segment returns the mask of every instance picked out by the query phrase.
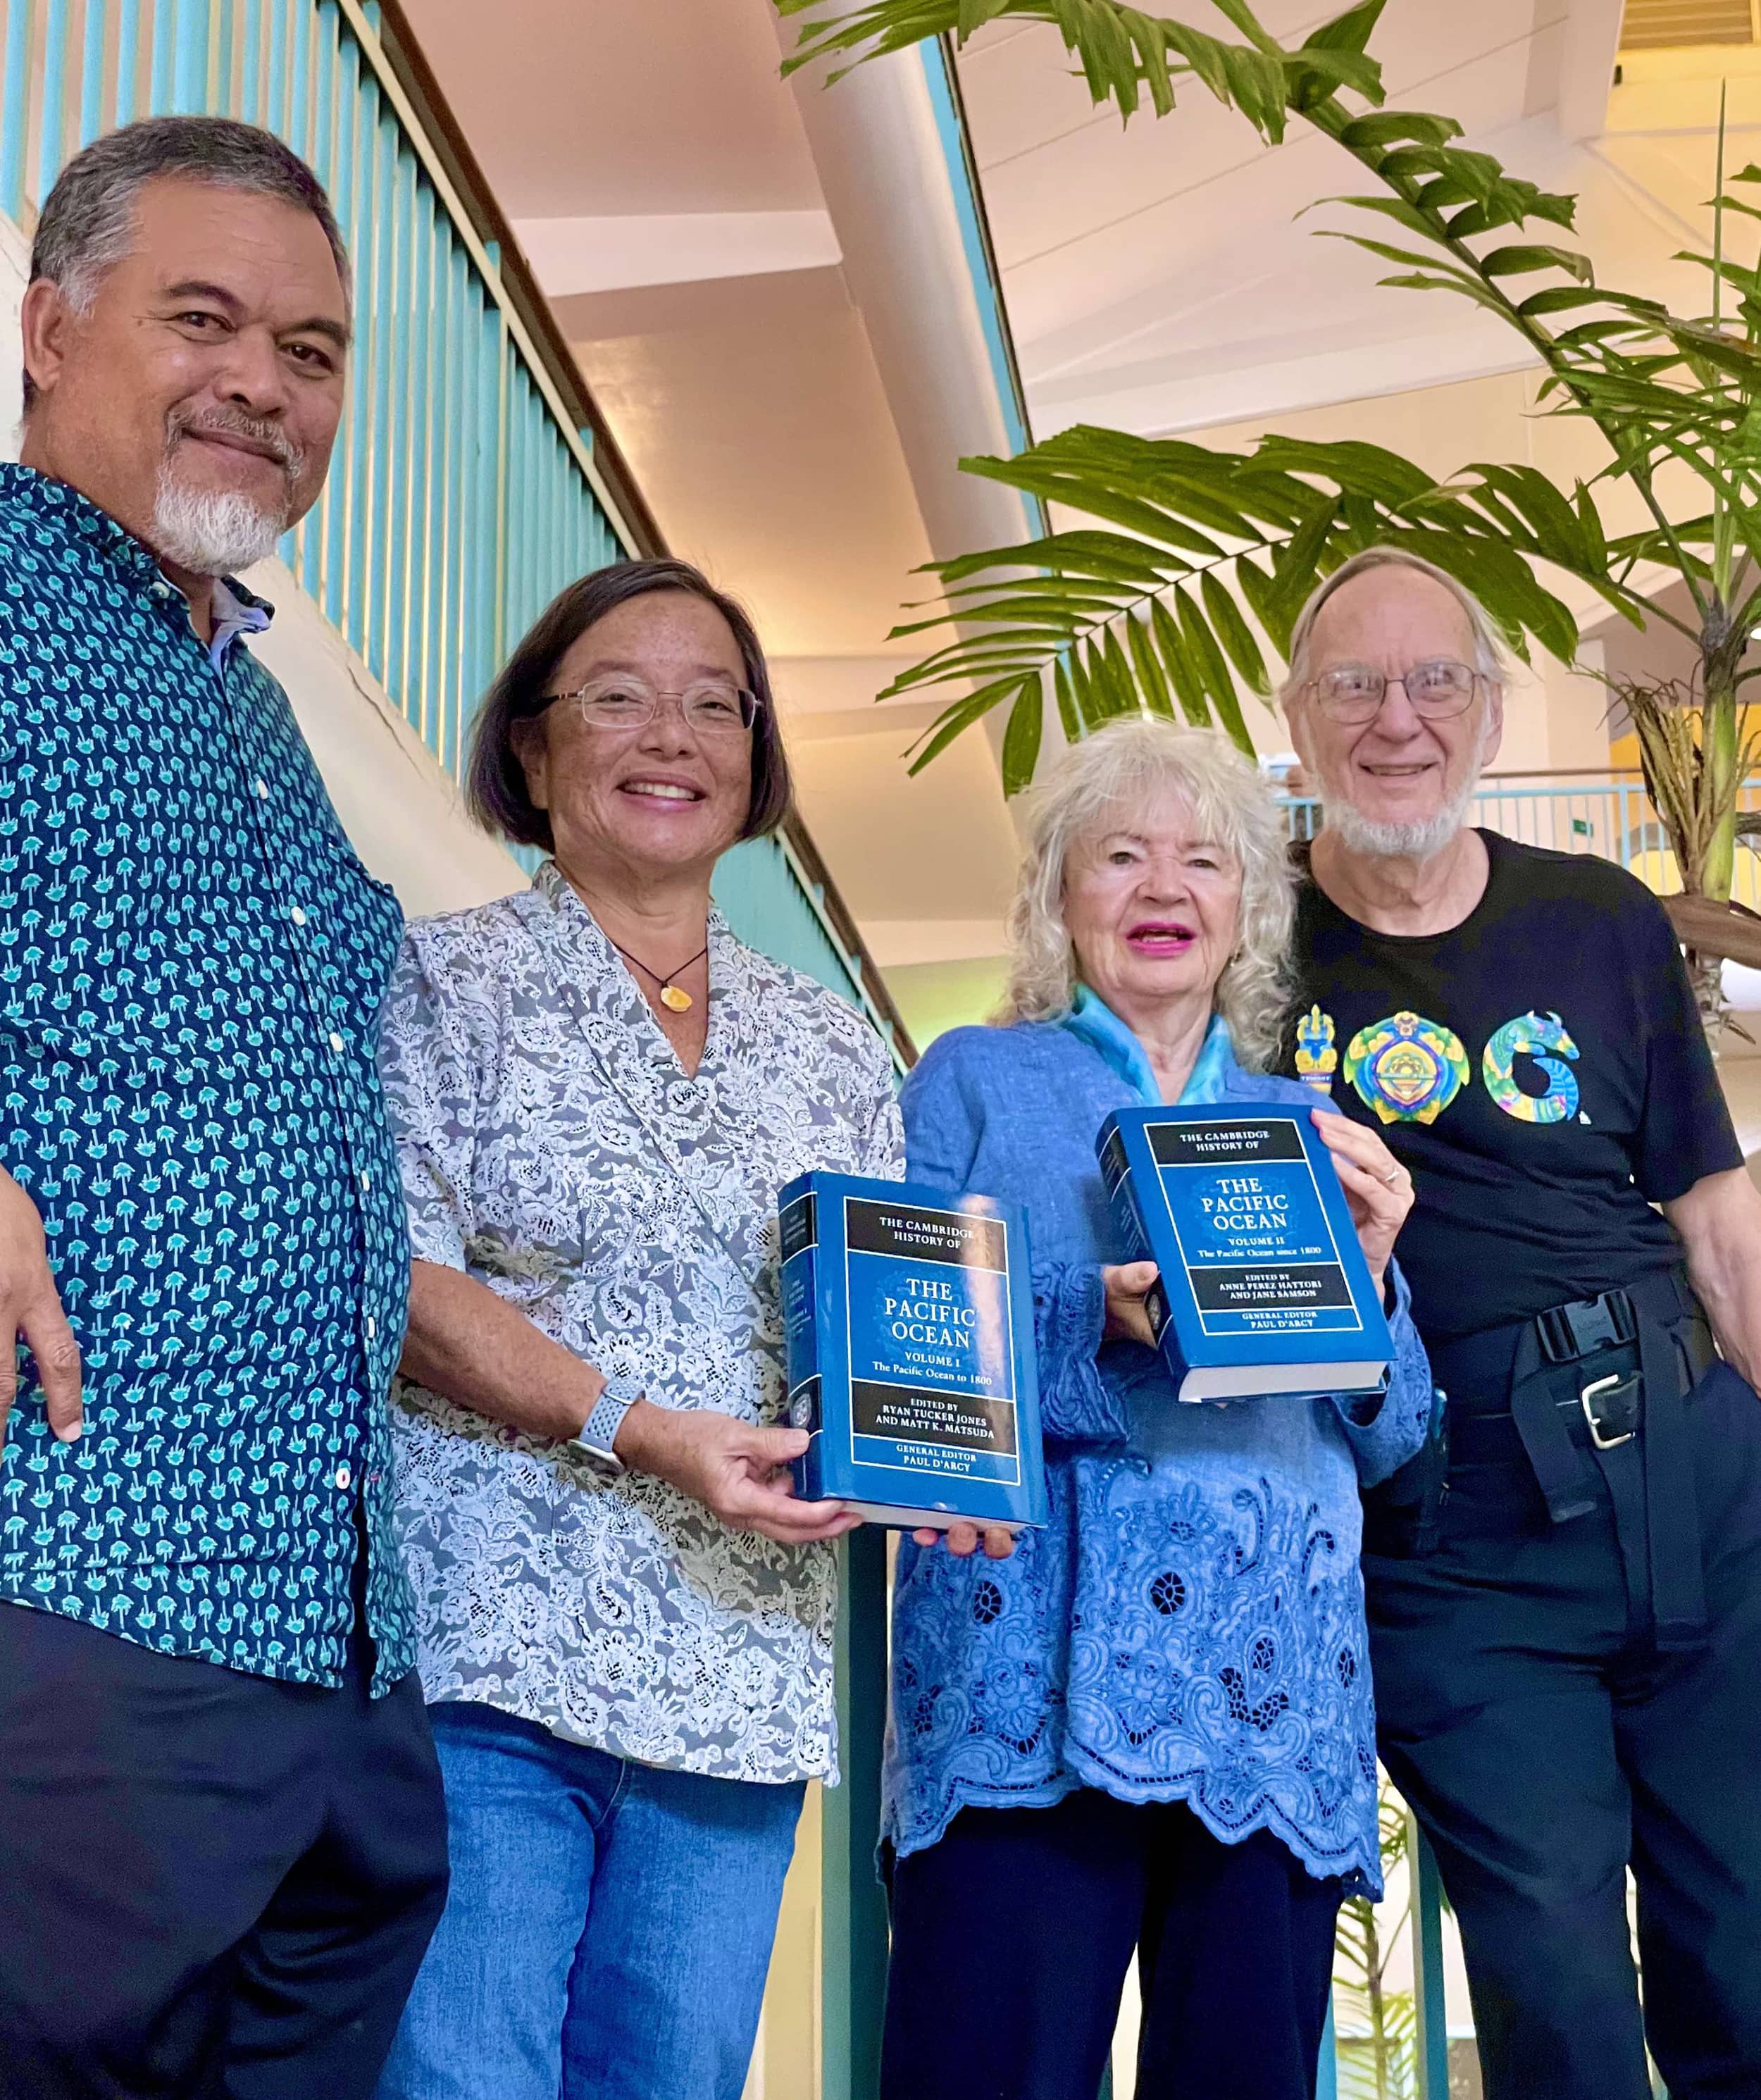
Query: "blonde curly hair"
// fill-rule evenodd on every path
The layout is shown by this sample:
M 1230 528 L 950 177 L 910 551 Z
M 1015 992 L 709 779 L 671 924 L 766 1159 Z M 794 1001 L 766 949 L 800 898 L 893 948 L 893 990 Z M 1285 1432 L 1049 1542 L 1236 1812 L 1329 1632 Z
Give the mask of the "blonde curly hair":
M 1142 717 L 1110 724 L 1063 752 L 1031 799 L 1026 850 L 1007 920 L 1012 968 L 996 1022 L 1057 1021 L 1070 1010 L 1079 981 L 1074 946 L 1063 920 L 1064 875 L 1075 841 L 1108 816 L 1169 791 L 1187 801 L 1203 832 L 1229 854 L 1241 871 L 1242 891 L 1237 947 L 1215 987 L 1215 1005 L 1229 1026 L 1236 1057 L 1247 1070 L 1267 1070 L 1278 1054 L 1282 1023 L 1291 995 L 1286 968 L 1294 915 L 1295 883 L 1285 826 L 1265 783 L 1221 733 Z

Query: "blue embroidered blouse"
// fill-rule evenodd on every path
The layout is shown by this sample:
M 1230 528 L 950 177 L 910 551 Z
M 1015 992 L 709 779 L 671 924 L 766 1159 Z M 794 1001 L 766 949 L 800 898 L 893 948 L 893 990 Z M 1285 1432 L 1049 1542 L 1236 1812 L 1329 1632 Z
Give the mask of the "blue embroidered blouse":
M 1157 1357 L 1140 1344 L 1103 1341 L 1102 1264 L 1119 1259 L 1092 1142 L 1107 1112 L 1159 1096 L 1142 1049 L 1117 1017 L 1088 994 L 1066 1023 L 959 1029 L 936 1040 L 903 1093 L 910 1179 L 1013 1198 L 1028 1216 L 1051 1520 L 1002 1563 L 901 1545 L 896 1581 L 884 1834 L 902 1855 L 934 1842 L 962 1806 L 1047 1806 L 1082 1785 L 1128 1801 L 1182 1799 L 1225 1842 L 1269 1829 L 1317 1877 L 1341 1876 L 1352 1890 L 1379 1890 L 1375 1736 L 1360 1567 L 1359 1485 L 1382 1479 L 1421 1446 L 1430 1416 L 1432 1381 L 1397 1269 L 1396 1362 L 1383 1398 L 1280 1397 L 1220 1405 L 1180 1405 Z M 1299 1083 L 1242 1070 L 1217 1021 L 1182 1099 L 1316 1101 Z

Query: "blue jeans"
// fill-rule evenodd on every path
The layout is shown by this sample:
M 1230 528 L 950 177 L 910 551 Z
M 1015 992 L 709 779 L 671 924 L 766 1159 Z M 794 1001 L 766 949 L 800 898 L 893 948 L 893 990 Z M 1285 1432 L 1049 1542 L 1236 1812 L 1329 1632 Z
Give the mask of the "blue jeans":
M 739 2100 L 754 2041 L 780 1898 L 805 1789 L 684 1774 L 621 1760 L 482 1704 L 452 1702 L 429 1709 L 447 1797 L 452 1880 L 446 1908 L 408 2001 L 378 2092 L 382 2100 Z

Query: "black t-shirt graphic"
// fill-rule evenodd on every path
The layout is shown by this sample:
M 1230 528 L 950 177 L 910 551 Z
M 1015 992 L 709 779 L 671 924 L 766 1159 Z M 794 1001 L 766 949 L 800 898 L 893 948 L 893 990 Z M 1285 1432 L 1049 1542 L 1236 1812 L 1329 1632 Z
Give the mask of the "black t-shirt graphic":
M 1674 935 L 1660 904 L 1640 883 L 1608 861 L 1538 849 L 1482 831 L 1491 862 L 1486 893 L 1465 922 L 1443 934 L 1412 938 L 1379 934 L 1348 919 L 1309 880 L 1300 893 L 1296 942 L 1300 994 L 1285 1065 L 1379 1134 L 1414 1176 L 1417 1198 L 1395 1251 L 1411 1288 L 1420 1334 L 1440 1342 L 1627 1284 L 1679 1260 L 1679 1241 L 1651 1203 L 1679 1197 L 1702 1177 L 1743 1163 Z

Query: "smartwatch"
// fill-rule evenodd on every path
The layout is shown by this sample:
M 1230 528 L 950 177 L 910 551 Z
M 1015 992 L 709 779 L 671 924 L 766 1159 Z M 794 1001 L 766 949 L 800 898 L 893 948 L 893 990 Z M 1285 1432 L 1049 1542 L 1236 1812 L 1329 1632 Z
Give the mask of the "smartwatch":
M 642 1394 L 642 1381 L 633 1378 L 608 1379 L 589 1415 L 576 1436 L 564 1442 L 562 1448 L 596 1478 L 608 1481 L 621 1477 L 629 1469 L 613 1449 L 616 1436 L 629 1408 Z

